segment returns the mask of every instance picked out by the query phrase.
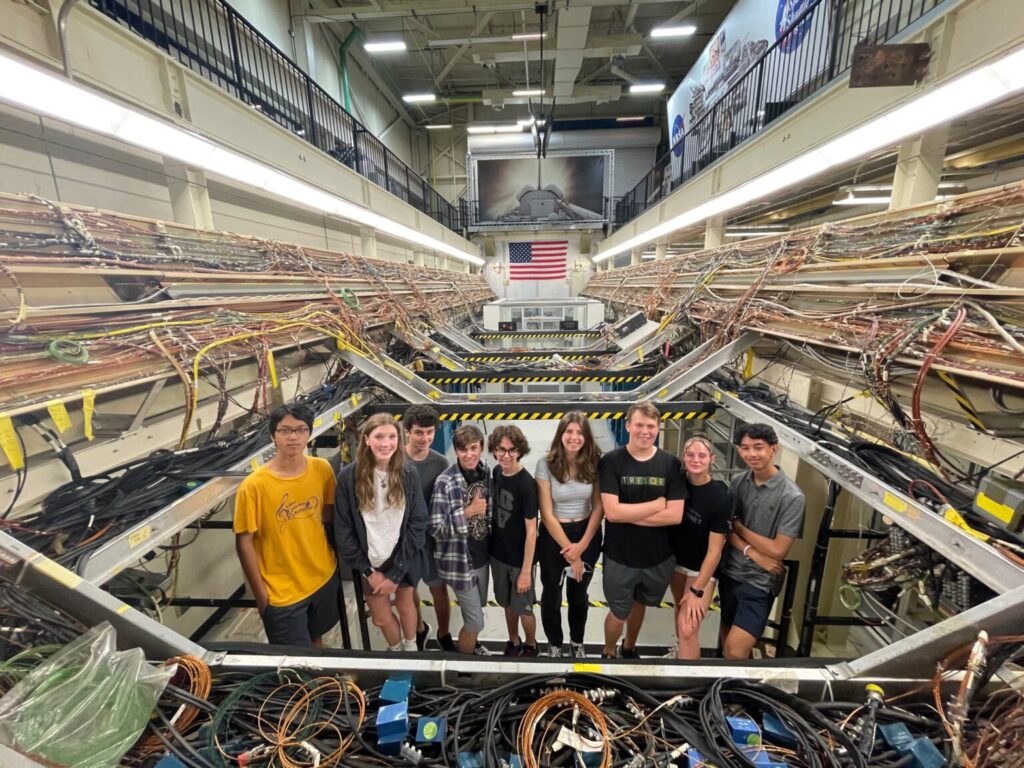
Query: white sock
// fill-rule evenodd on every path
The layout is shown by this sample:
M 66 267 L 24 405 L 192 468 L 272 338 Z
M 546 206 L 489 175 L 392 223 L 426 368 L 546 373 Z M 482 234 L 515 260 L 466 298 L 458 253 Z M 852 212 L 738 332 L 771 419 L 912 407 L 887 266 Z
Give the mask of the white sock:
M 414 637 L 413 639 L 403 639 L 401 643 L 401 650 L 405 652 L 414 652 L 418 651 L 417 641 Z
M 387 646 L 387 650 L 390 652 L 399 652 L 403 650 L 403 646 L 402 642 L 400 642 L 392 646 L 390 645 Z

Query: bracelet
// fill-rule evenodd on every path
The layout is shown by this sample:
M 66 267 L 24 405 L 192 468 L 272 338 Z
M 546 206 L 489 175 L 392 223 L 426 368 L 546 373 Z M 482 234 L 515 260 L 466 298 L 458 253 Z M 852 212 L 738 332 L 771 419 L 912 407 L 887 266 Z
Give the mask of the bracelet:
M 742 552 L 743 556 L 749 559 L 748 551 L 750 550 L 752 546 L 751 544 L 747 544 L 743 549 Z

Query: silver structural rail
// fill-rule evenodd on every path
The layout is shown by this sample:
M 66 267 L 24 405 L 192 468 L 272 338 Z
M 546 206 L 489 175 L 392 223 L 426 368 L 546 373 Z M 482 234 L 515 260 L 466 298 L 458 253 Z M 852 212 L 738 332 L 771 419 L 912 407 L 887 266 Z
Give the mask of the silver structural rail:
M 899 490 L 884 483 L 845 459 L 821 447 L 814 441 L 774 418 L 771 413 L 748 404 L 716 386 L 708 386 L 712 397 L 722 409 L 748 422 L 755 421 L 770 424 L 778 435 L 781 443 L 799 455 L 801 459 L 841 486 L 846 491 L 884 514 L 896 524 L 930 548 L 957 565 L 998 593 L 1004 593 L 1024 586 L 1024 570 L 987 544 L 945 520 L 934 511 Z
M 80 570 L 83 578 L 92 584 L 101 585 L 113 577 L 124 568 L 184 529 L 221 501 L 234 493 L 243 478 L 236 476 L 224 476 L 210 480 L 151 516 L 113 538 L 88 555 Z M 364 395 L 356 393 L 350 399 L 323 412 L 314 419 L 311 439 L 332 428 L 335 424 L 362 407 L 366 399 Z M 268 445 L 239 462 L 232 470 L 255 469 L 272 455 L 272 446 Z

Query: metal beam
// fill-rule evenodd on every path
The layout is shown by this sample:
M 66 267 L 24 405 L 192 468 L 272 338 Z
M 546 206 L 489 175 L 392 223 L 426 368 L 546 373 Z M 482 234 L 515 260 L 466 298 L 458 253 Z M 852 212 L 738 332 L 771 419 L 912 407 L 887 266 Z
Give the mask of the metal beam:
M 455 353 L 443 347 L 431 338 L 418 330 L 396 325 L 390 329 L 391 334 L 414 349 L 420 352 L 450 371 L 469 368 L 468 363 Z
M 987 544 L 948 522 L 927 506 L 910 497 L 903 491 L 887 485 L 847 460 L 823 448 L 814 441 L 776 419 L 769 410 L 760 409 L 715 386 L 708 386 L 713 398 L 724 410 L 745 421 L 767 423 L 774 428 L 782 444 L 795 452 L 803 461 L 840 485 L 844 490 L 882 513 L 925 545 L 952 562 L 995 591 L 1001 593 L 1024 587 L 1024 570 Z
M 837 676 L 848 678 L 891 674 L 903 676 L 919 673 L 924 676 L 934 673 L 935 664 L 953 650 L 974 641 L 979 631 L 984 629 L 991 636 L 1015 634 L 1020 631 L 1021 617 L 1024 613 L 1024 584 L 903 639 L 883 647 L 853 661 L 837 665 L 833 669 Z
M 459 47 L 435 78 L 435 84 L 438 89 L 441 89 L 441 85 L 444 80 L 451 71 L 459 62 L 471 46 L 471 42 L 467 42 Z M 476 36 L 486 27 L 493 15 L 493 12 L 486 12 L 478 21 L 470 34 L 470 38 Z
M 388 356 L 378 354 L 376 358 L 367 357 L 350 350 L 344 350 L 338 354 L 356 369 L 409 403 L 431 403 L 443 397 L 444 393 L 416 376 L 413 372 Z
M 576 383 L 583 382 L 593 382 L 619 384 L 644 381 L 652 377 L 655 372 L 653 368 L 634 368 L 627 371 L 597 370 L 580 370 L 552 371 L 540 369 L 517 369 L 488 372 L 460 371 L 421 371 L 417 375 L 429 382 L 440 385 L 507 382 L 513 383 L 560 382 Z
M 751 347 L 762 337 L 758 334 L 753 332 L 744 332 L 741 336 L 716 350 L 710 351 L 718 341 L 713 338 L 693 350 L 663 370 L 632 393 L 638 399 L 655 398 L 664 400 L 676 397 L 690 389 L 709 375 Z

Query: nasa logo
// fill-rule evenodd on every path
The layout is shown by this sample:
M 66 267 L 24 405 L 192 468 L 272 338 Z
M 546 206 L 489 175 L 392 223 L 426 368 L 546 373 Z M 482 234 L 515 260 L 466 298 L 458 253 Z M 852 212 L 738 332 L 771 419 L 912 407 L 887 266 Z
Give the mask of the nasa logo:
M 788 32 L 794 21 L 812 4 L 813 0 L 778 0 L 775 28 L 780 50 L 788 54 L 799 48 L 809 28 L 813 13 L 808 16 L 795 28 Z
M 671 139 L 672 151 L 676 157 L 682 157 L 683 145 L 682 141 L 684 130 L 683 120 L 682 115 L 676 115 L 672 125 Z

